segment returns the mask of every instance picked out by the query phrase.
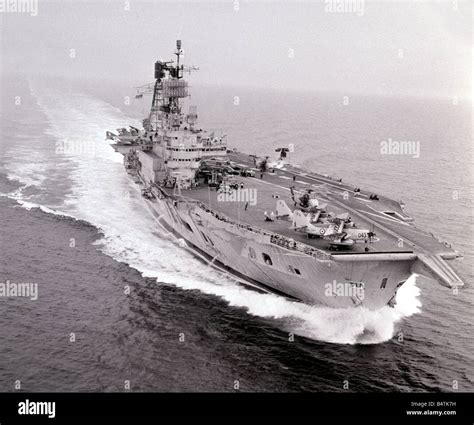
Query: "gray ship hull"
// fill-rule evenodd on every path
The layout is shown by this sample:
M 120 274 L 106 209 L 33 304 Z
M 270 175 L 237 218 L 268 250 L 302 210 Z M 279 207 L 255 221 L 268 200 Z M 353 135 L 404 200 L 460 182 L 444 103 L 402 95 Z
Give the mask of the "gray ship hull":
M 278 246 L 271 242 L 271 236 L 245 227 L 219 219 L 213 213 L 197 203 L 174 199 L 156 191 L 156 198 L 148 200 L 156 214 L 160 224 L 175 235 L 201 258 L 205 257 L 211 266 L 216 266 L 243 279 L 246 283 L 290 297 L 312 305 L 322 305 L 334 308 L 347 308 L 360 306 L 375 310 L 394 303 L 396 292 L 412 274 L 411 269 L 417 257 L 409 253 L 404 256 L 398 253 L 396 259 L 386 255 L 368 257 L 364 255 L 364 261 L 358 261 L 357 257 L 352 256 L 349 262 L 344 256 L 322 255 L 317 256 Z M 264 262 L 264 254 L 271 258 L 271 264 Z
M 181 41 L 176 40 L 176 61 L 156 61 L 154 68 L 155 79 L 150 114 L 143 122 L 143 131 L 133 127 L 117 129 L 118 135 L 107 131 L 106 138 L 114 141 L 113 148 L 124 155 L 124 167 L 142 187 L 143 194 L 151 204 L 159 222 L 202 258 L 251 284 L 277 292 L 309 304 L 319 304 L 334 308 L 365 307 L 373 311 L 394 303 L 397 291 L 414 272 L 431 276 L 447 287 L 456 288 L 464 285 L 462 280 L 446 262 L 461 256 L 450 244 L 416 227 L 401 202 L 363 190 L 343 181 L 303 170 L 286 162 L 287 154 L 293 150 L 293 144 L 275 150 L 281 154 L 276 162 L 228 149 L 224 135 L 219 137 L 196 127 L 196 107 L 190 107 L 188 115 L 182 112 L 182 100 L 188 97 L 188 84 L 183 78 L 183 71 L 194 69 L 179 63 L 182 56 Z

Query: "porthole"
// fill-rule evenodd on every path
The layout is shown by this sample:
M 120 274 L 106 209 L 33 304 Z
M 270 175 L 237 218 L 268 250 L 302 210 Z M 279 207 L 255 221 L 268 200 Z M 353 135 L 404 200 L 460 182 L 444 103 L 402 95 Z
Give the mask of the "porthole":
M 256 258 L 256 254 L 254 249 L 251 247 L 249 247 L 249 258 L 254 259 Z
M 268 254 L 264 253 L 262 253 L 263 261 L 264 259 L 265 264 L 270 265 L 270 266 L 273 265 L 271 258 Z

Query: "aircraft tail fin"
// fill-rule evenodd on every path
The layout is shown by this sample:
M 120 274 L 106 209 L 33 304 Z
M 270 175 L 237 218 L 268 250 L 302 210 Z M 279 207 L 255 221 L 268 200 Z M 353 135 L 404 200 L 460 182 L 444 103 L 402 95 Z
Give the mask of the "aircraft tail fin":
M 292 217 L 293 213 L 284 200 L 279 200 L 277 201 L 276 208 L 276 217 L 279 218 L 288 217 Z
M 313 223 L 317 223 L 321 214 L 321 210 L 317 210 L 317 212 L 312 215 L 312 221 Z
M 293 213 L 293 227 L 296 228 L 303 228 L 307 227 L 311 224 L 310 221 L 310 217 L 306 215 L 301 211 L 296 209 Z

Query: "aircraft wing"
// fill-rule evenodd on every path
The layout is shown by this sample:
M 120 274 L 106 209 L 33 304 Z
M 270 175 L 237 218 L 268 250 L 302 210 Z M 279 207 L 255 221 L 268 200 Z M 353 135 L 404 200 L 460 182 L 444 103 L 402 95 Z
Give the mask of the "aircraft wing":
M 344 213 L 337 215 L 336 216 L 337 219 L 340 219 L 345 221 L 346 220 L 349 218 L 349 213 L 345 212 L 347 213 Z
M 324 234 L 324 236 L 329 236 L 333 235 L 342 234 L 343 232 L 344 226 L 344 222 L 341 220 L 336 220 L 332 223 L 331 223 Z

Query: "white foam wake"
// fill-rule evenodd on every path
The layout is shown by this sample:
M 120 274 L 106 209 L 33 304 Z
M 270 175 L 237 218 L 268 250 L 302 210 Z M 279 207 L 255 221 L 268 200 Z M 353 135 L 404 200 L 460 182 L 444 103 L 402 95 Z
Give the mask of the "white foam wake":
M 219 296 L 232 306 L 242 308 L 254 316 L 279 319 L 278 323 L 287 331 L 310 338 L 335 343 L 377 343 L 391 339 L 396 322 L 417 312 L 420 306 L 418 298 L 419 292 L 413 276 L 401 289 L 397 297 L 397 308 L 386 307 L 374 312 L 362 308 L 354 309 L 335 309 L 311 306 L 271 294 L 262 294 L 239 285 L 230 277 L 210 268 L 173 242 L 157 224 L 137 188 L 129 179 L 120 163 L 121 159 L 104 140 L 105 131 L 129 124 L 138 125 L 128 119 L 118 110 L 99 100 L 85 95 L 71 96 L 55 90 L 38 90 L 36 94 L 39 104 L 47 115 L 51 124 L 50 134 L 60 140 L 92 141 L 94 147 L 92 155 L 69 153 L 68 159 L 75 165 L 71 169 L 74 186 L 73 194 L 65 200 L 60 212 L 91 223 L 101 229 L 105 235 L 100 244 L 102 250 L 116 260 L 127 263 L 149 277 L 155 277 L 158 282 L 168 282 L 184 289 L 197 289 L 204 293 Z M 25 208 L 33 205 L 24 203 Z

